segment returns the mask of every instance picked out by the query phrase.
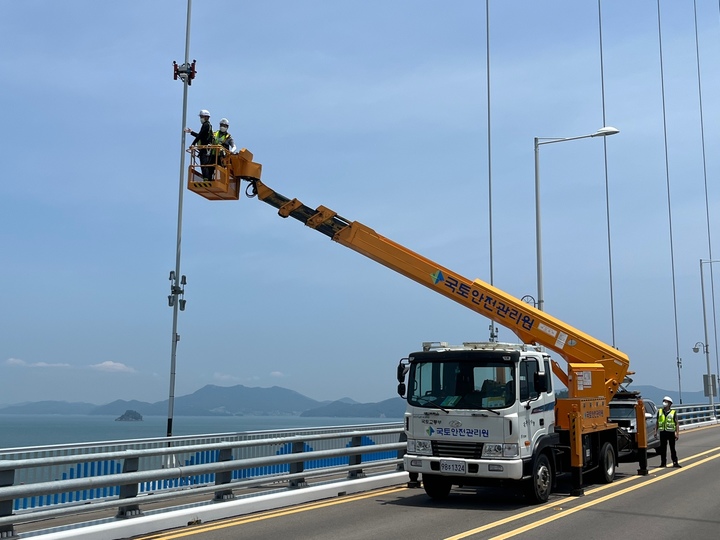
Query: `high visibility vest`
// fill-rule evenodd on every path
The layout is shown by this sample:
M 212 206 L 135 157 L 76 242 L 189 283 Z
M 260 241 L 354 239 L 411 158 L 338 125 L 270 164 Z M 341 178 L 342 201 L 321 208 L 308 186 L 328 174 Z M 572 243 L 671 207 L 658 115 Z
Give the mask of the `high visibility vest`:
M 661 431 L 675 431 L 676 427 L 675 419 L 676 415 L 676 411 L 673 409 L 671 409 L 666 416 L 664 409 L 660 408 L 658 412 L 658 429 Z
M 226 142 L 229 137 L 230 139 L 230 133 L 228 132 L 215 131 L 214 134 L 214 143 L 220 145 L 224 146 L 227 148 Z

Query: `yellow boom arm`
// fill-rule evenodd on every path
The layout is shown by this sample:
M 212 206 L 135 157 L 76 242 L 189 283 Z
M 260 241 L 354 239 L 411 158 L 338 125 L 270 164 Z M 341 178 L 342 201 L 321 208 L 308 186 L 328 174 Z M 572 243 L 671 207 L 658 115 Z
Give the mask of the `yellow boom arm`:
M 605 371 L 605 398 L 609 402 L 628 372 L 629 360 L 625 354 L 479 279 L 470 280 L 378 234 L 372 229 L 356 221 L 348 221 L 323 205 L 313 210 L 296 199 L 290 200 L 266 186 L 258 178 L 250 179 L 250 196 L 254 196 L 276 208 L 281 217 L 293 217 L 337 242 L 439 293 L 511 330 L 525 343 L 542 345 L 557 352 L 570 364 L 601 364 Z M 568 384 L 568 377 L 557 364 L 553 362 L 553 370 L 574 396 L 574 387 Z

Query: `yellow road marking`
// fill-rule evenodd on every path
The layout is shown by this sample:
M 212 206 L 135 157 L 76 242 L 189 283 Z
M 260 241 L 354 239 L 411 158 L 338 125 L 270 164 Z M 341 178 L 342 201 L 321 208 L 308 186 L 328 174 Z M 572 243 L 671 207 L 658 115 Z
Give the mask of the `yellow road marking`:
M 346 496 L 318 502 L 310 503 L 285 509 L 274 510 L 252 515 L 215 522 L 205 525 L 194 526 L 190 529 L 184 529 L 179 531 L 163 533 L 142 537 L 137 540 L 170 540 L 230 527 L 298 513 L 321 508 L 342 504 L 373 497 L 386 495 L 406 490 L 409 488 L 403 486 L 374 491 L 352 496 Z
M 662 475 L 626 488 L 620 491 L 609 494 L 599 498 L 566 510 L 562 510 L 558 513 L 528 525 L 501 535 L 495 536 L 490 540 L 505 540 L 571 514 L 606 501 L 617 496 L 623 495 L 661 480 L 720 457 L 719 453 L 686 466 L 682 469 L 677 469 Z M 558 504 L 557 500 L 532 510 L 501 520 L 446 538 L 445 540 L 457 540 L 469 537 L 479 533 L 542 511 Z M 632 476 L 617 482 L 605 485 L 599 488 L 587 491 L 588 495 L 617 486 L 628 481 L 644 478 L 639 476 Z M 717 452 L 720 448 L 716 448 L 691 456 L 695 458 L 713 452 Z M 655 469 L 652 474 L 665 469 Z M 684 462 L 692 458 L 685 458 Z

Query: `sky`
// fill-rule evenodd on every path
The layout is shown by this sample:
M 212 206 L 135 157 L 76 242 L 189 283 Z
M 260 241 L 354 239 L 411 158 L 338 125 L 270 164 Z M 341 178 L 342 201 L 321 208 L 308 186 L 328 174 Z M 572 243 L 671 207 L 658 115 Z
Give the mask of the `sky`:
M 636 383 L 683 391 L 700 391 L 707 362 L 692 346 L 704 340 L 699 259 L 720 258 L 720 91 L 720 7 L 717 1 L 697 0 L 697 33 L 693 1 L 660 0 L 646 0 L 489 0 L 489 23 L 483 0 L 204 1 L 192 3 L 190 58 L 197 60 L 197 76 L 188 90 L 187 126 L 199 129 L 198 110 L 209 109 L 214 127 L 225 116 L 238 147 L 248 148 L 263 167 L 263 181 L 278 192 L 313 207 L 323 205 L 467 277 L 482 279 L 517 297 L 537 296 L 534 137 L 583 137 L 605 125 L 619 128 L 619 134 L 539 146 L 544 300 L 546 312 L 628 354 Z M 107 2 L 28 0 L 0 4 L 0 98 L 7 120 L 0 136 L 4 158 L 0 198 L 0 404 L 53 400 L 105 403 L 118 399 L 159 402 L 169 396 L 172 332 L 169 273 L 175 266 L 182 151 L 183 83 L 173 80 L 173 61 L 184 62 L 187 8 L 185 0 Z M 316 233 L 255 199 L 212 202 L 184 190 L 182 209 L 181 274 L 187 275 L 186 310 L 179 314 L 175 396 L 187 395 L 207 384 L 286 387 L 318 400 L 380 401 L 396 396 L 396 363 L 427 341 L 487 341 L 489 320 Z M 711 372 L 718 372 L 709 263 L 704 266 Z M 517 340 L 501 326 L 499 340 Z

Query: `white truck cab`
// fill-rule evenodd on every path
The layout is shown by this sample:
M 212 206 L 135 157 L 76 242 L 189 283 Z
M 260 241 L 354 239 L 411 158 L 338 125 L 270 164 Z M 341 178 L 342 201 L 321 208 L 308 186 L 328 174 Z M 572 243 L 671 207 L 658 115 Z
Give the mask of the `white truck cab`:
M 523 481 L 531 495 L 537 491 L 540 500 L 546 500 L 551 488 L 553 467 L 538 468 L 537 458 L 544 448 L 557 444 L 554 427 L 555 421 L 555 397 L 551 382 L 549 355 L 539 346 L 491 342 L 471 342 L 458 346 L 450 346 L 446 343 L 426 342 L 421 350 L 402 360 L 398 368 L 399 393 L 408 400 L 404 421 L 407 438 L 407 452 L 404 458 L 404 469 L 412 474 L 421 473 L 425 490 L 431 498 L 445 498 L 453 485 L 491 485 L 512 481 Z M 552 460 L 552 453 L 547 453 L 548 461 Z

